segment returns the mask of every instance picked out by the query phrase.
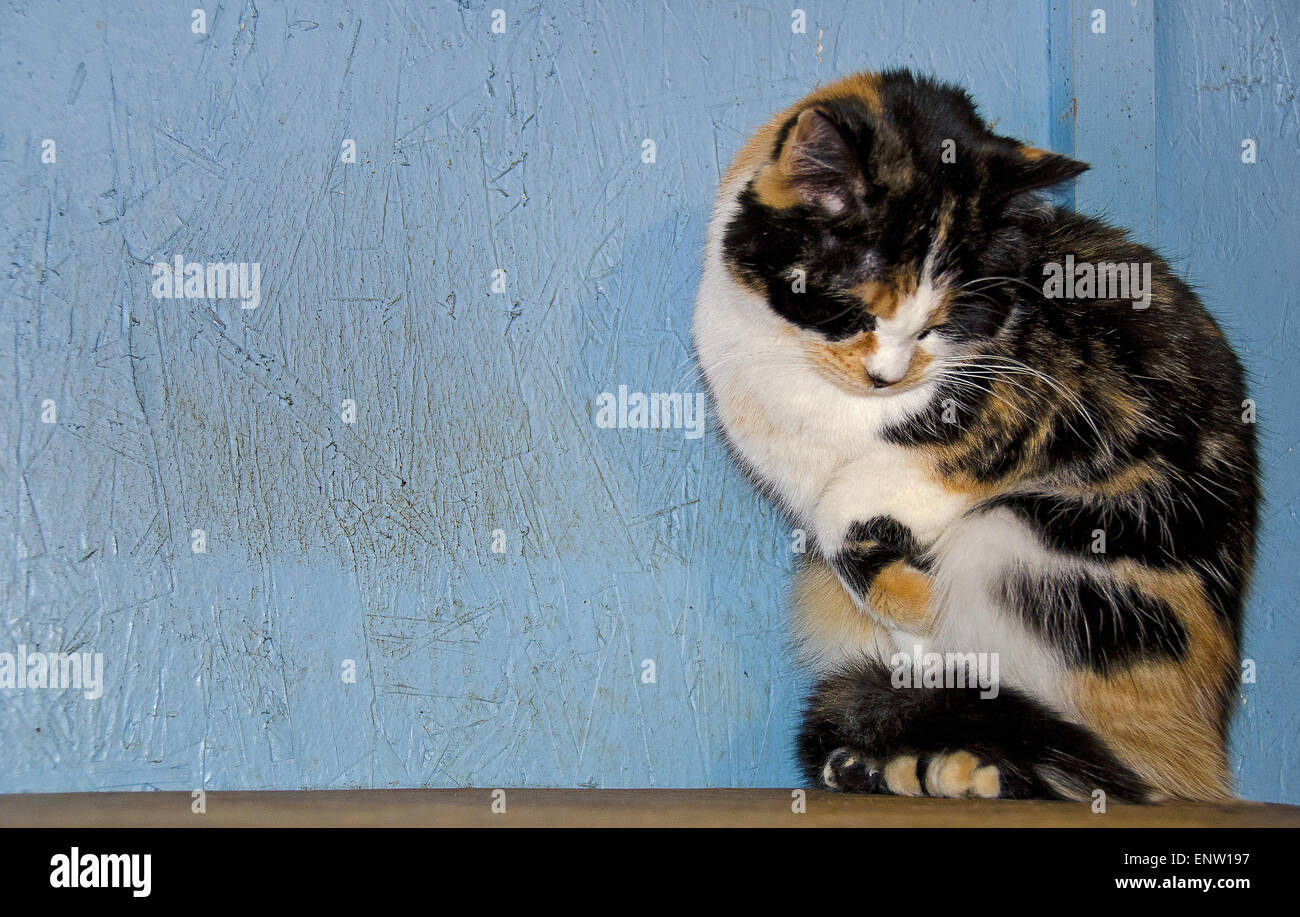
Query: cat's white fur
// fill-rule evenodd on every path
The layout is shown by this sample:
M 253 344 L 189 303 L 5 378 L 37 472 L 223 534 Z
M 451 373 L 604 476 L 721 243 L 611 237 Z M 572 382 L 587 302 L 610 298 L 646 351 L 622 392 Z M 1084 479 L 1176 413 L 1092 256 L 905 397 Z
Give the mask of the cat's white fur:
M 802 332 L 776 314 L 762 298 L 734 281 L 723 260 L 723 236 L 738 208 L 738 196 L 754 173 L 741 171 L 721 188 L 708 230 L 702 279 L 692 324 L 695 347 L 729 440 L 752 472 L 827 554 L 834 554 L 852 523 L 888 515 L 909 528 L 923 543 L 936 542 L 935 595 L 937 629 L 929 640 L 891 628 L 890 644 L 906 652 L 919 643 L 926 651 L 999 653 L 1001 682 L 1026 689 L 1067 715 L 1072 714 L 1063 671 L 1055 656 L 994 602 L 989 587 L 1008 564 L 1023 563 L 1049 567 L 1062 561 L 1044 548 L 1029 529 L 1005 511 L 965 516 L 972 503 L 935 482 L 912 452 L 882 440 L 881 430 L 927 408 L 933 395 L 933 381 L 896 393 L 851 394 L 824 377 L 806 357 Z M 877 352 L 864 368 L 891 380 L 903 376 L 915 346 L 925 347 L 940 362 L 945 356 L 943 340 L 915 340 L 933 306 L 934 280 L 926 275 L 918 291 L 888 320 L 877 320 Z M 859 653 L 880 654 L 885 647 L 874 637 L 864 640 L 861 627 L 836 635 L 822 630 L 796 634 L 815 674 Z

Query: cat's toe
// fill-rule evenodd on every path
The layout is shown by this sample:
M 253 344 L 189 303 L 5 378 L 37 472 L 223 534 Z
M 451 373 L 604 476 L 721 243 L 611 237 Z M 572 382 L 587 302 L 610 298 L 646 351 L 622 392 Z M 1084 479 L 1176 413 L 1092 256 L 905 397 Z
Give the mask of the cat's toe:
M 881 778 L 881 769 L 878 763 L 870 759 L 855 749 L 846 746 L 834 750 L 828 757 L 822 769 L 822 784 L 829 789 L 844 792 L 873 793 L 879 790 Z
M 929 757 L 924 766 L 924 789 L 927 795 L 952 798 L 998 798 L 1001 794 L 1001 776 L 998 766 L 990 764 L 982 764 L 979 758 L 967 751 L 960 750 L 935 754 Z
M 916 755 L 900 755 L 889 760 L 884 768 L 883 775 L 884 786 L 891 793 L 902 796 L 923 796 L 925 792 L 918 775 L 918 759 Z
M 998 766 L 984 763 L 975 755 L 965 749 L 922 756 L 911 754 L 899 755 L 890 759 L 882 770 L 882 789 L 895 795 L 913 797 L 925 796 L 951 798 L 996 798 L 1002 795 L 1002 775 Z

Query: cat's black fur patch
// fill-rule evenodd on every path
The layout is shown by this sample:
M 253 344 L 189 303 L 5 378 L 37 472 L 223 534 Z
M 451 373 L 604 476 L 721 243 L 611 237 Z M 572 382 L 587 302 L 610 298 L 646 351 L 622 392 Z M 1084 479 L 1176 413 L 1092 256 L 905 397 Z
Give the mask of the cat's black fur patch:
M 865 596 L 876 576 L 888 565 L 917 552 L 915 542 L 910 532 L 895 520 L 882 516 L 853 524 L 846 535 L 844 545 L 831 557 L 831 563 L 845 584 L 855 592 L 859 600 Z
M 1182 659 L 1188 650 L 1187 632 L 1170 606 L 1160 599 L 1126 584 L 1106 583 L 1084 573 L 1051 578 L 1013 570 L 1004 575 L 997 588 L 1002 605 L 1014 611 L 1028 628 L 1056 648 L 1069 664 L 1107 673 L 1137 661 L 1156 659 Z
M 811 217 L 803 208 L 795 212 L 774 214 L 759 205 L 752 189 L 748 189 L 740 196 L 741 210 L 727 230 L 725 245 L 732 261 L 752 282 L 761 284 L 772 309 L 790 322 L 821 333 L 829 340 L 842 339 L 874 327 L 874 318 L 862 309 L 859 302 L 826 283 L 826 278 L 832 271 L 848 269 L 856 253 L 852 243 L 839 247 L 826 242 L 813 251 L 804 250 L 804 240 L 809 237 L 804 223 Z M 805 276 L 805 289 L 795 293 L 795 280 L 792 271 L 799 264 L 815 259 L 825 266 L 815 274 Z
M 1085 555 L 1094 560 L 1135 559 L 1154 567 L 1213 562 L 1226 533 L 1234 533 L 1235 517 L 1240 515 L 1240 509 L 1220 501 L 1182 492 L 1153 504 L 1139 505 L 1117 501 L 1106 503 L 1074 497 L 1037 493 L 1005 495 L 989 502 L 988 506 L 1004 506 L 1032 525 L 1046 544 L 1064 554 Z M 1093 551 L 1097 531 L 1104 534 L 1104 551 Z

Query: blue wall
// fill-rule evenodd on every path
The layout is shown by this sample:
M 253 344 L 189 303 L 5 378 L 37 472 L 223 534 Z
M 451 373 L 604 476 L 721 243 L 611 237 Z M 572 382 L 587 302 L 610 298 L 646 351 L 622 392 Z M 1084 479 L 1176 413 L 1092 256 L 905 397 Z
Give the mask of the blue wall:
M 1240 351 L 1250 373 L 1252 398 L 1257 402 L 1265 497 L 1255 583 L 1244 640 L 1244 655 L 1256 662 L 1257 683 L 1243 685 L 1233 744 L 1242 793 L 1253 798 L 1300 803 L 1300 591 L 1300 529 L 1296 515 L 1300 496 L 1300 426 L 1300 330 L 1297 326 L 1297 254 L 1300 244 L 1300 17 L 1293 2 L 1159 4 L 1156 25 L 1158 243 L 1177 270 L 1196 286 Z M 1244 164 L 1242 143 L 1256 141 L 1256 163 Z
M 968 84 L 1000 131 L 1091 156 L 1100 168 L 1079 183 L 1078 197 L 1144 221 L 1144 190 L 1158 169 L 1158 232 L 1245 349 L 1257 379 L 1271 502 L 1248 650 L 1260 663 L 1260 682 L 1245 689 L 1238 741 L 1247 796 L 1300 801 L 1296 764 L 1294 503 L 1295 331 L 1282 270 L 1295 260 L 1295 29 L 1259 2 L 1231 14 L 1207 3 L 1168 22 L 1143 10 L 1114 20 L 1103 52 L 1078 25 L 1079 9 L 1045 2 L 806 3 L 807 33 L 791 32 L 791 3 L 544 3 L 506 7 L 506 33 L 492 33 L 492 3 L 208 5 L 207 35 L 190 32 L 193 4 L 20 4 L 0 14 L 2 224 L 10 268 L 0 287 L 0 369 L 14 384 L 1 433 L 4 623 L 0 649 L 103 652 L 107 671 L 101 700 L 52 691 L 0 691 L 0 791 L 492 785 L 781 785 L 796 782 L 789 749 L 801 685 L 786 654 L 784 595 L 793 556 L 783 523 L 732 468 L 712 427 L 696 441 L 681 432 L 599 429 L 592 418 L 601 391 L 700 391 L 687 336 L 707 210 L 722 168 L 755 126 L 815 85 L 856 69 L 906 63 Z M 262 305 L 151 297 L 151 260 L 260 262 Z M 1104 148 L 1106 104 L 1149 105 L 1156 90 L 1158 123 L 1137 118 L 1134 146 Z M 1243 136 L 1259 137 L 1260 164 L 1239 164 Z M 1122 64 L 1153 81 L 1098 76 Z M 339 161 L 344 139 L 356 140 L 357 162 Z M 57 162 L 40 162 L 44 139 L 56 140 Z M 56 402 L 57 424 L 40 422 L 45 399 Z M 356 423 L 340 419 L 343 399 L 356 402 Z M 192 551 L 192 530 L 205 530 L 207 552 Z M 505 532 L 506 553 L 492 552 L 493 530 Z

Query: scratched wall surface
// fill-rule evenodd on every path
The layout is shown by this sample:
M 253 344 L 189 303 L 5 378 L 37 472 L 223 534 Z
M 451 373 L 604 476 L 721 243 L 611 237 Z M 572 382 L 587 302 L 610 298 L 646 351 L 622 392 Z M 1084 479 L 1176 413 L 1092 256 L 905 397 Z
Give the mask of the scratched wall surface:
M 492 33 L 494 3 L 210 4 L 206 35 L 191 32 L 190 4 L 55 3 L 9 6 L 0 17 L 2 221 L 10 268 L 0 284 L 0 356 L 12 392 L 3 425 L 3 649 L 104 652 L 104 697 L 36 690 L 0 691 L 0 791 L 494 785 L 791 785 L 796 779 L 789 746 L 802 688 L 785 648 L 785 590 L 792 559 L 786 526 L 729 464 L 710 419 L 707 434 L 597 428 L 594 403 L 602 391 L 699 391 L 687 331 L 708 207 L 721 171 L 750 130 L 816 84 L 859 68 L 909 64 L 967 84 L 1000 129 L 1047 147 L 1063 131 L 1045 1 L 807 4 L 807 32 L 791 31 L 791 3 L 540 3 L 507 9 L 505 34 Z M 1244 338 L 1270 346 L 1274 459 L 1294 414 L 1293 342 L 1276 337 L 1288 298 L 1280 272 L 1296 235 L 1279 204 L 1271 237 L 1237 241 L 1266 280 L 1251 305 L 1220 295 L 1212 304 Z M 1253 92 L 1261 107 L 1249 127 L 1278 144 L 1296 128 L 1271 101 L 1278 61 L 1249 58 L 1236 23 L 1208 41 L 1191 19 L 1165 27 L 1165 74 L 1183 106 L 1211 105 L 1189 76 L 1228 61 L 1227 81 L 1259 63 L 1267 86 L 1228 88 L 1213 105 Z M 1295 702 L 1271 676 L 1252 688 L 1241 738 L 1247 796 L 1292 798 Z M 259 262 L 262 303 L 152 298 L 150 260 Z M 1294 517 L 1274 518 L 1255 642 L 1280 671 L 1295 648 L 1294 575 L 1283 562 Z M 1218 252 L 1224 219 L 1191 186 L 1195 212 L 1160 224 L 1189 259 Z M 1223 207 L 1272 208 L 1291 162 L 1259 170 L 1254 204 L 1219 197 Z M 1161 187 L 1177 186 L 1185 158 L 1228 172 L 1191 138 L 1162 161 Z M 1274 482 L 1294 499 L 1295 467 L 1279 464 Z M 339 161 L 346 138 L 356 140 L 357 162 Z M 46 137 L 56 140 L 56 162 L 41 162 Z M 57 405 L 57 423 L 41 423 L 46 401 Z
M 1161 4 L 1156 20 L 1158 240 L 1173 264 L 1196 285 L 1239 349 L 1251 374 L 1251 394 L 1257 405 L 1265 497 L 1255 583 L 1244 640 L 1244 655 L 1256 664 L 1256 683 L 1242 685 L 1241 708 L 1234 730 L 1234 749 L 1242 793 L 1255 798 L 1300 803 L 1300 660 L 1300 626 L 1297 503 L 1300 499 L 1297 420 L 1300 416 L 1300 330 L 1297 326 L 1296 254 L 1300 241 L 1300 26 L 1293 3 Z M 1255 163 L 1243 163 L 1243 140 L 1255 141 Z

